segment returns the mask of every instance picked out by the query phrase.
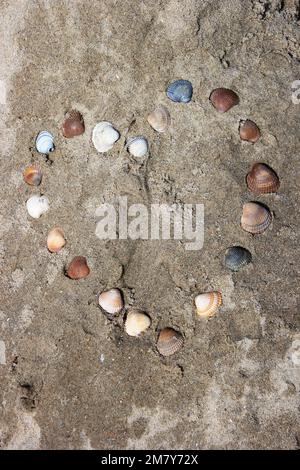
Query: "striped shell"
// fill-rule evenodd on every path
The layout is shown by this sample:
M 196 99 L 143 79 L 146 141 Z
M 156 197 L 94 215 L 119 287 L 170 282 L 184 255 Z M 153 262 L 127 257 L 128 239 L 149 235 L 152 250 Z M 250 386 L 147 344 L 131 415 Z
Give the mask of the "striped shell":
M 164 106 L 160 105 L 151 112 L 148 116 L 147 120 L 151 127 L 156 131 L 160 133 L 164 133 L 169 127 L 171 123 L 171 117 L 169 112 Z
M 130 309 L 127 314 L 124 326 L 126 333 L 130 336 L 138 336 L 149 328 L 151 321 L 150 317 L 142 311 L 134 309 Z
M 42 180 L 42 172 L 39 166 L 35 164 L 28 167 L 24 170 L 23 177 L 25 182 L 30 185 L 35 186 L 39 186 Z
M 202 318 L 209 318 L 215 315 L 222 303 L 222 296 L 220 292 L 213 291 L 211 292 L 205 293 L 197 295 L 195 299 L 195 303 L 198 316 Z
M 218 88 L 214 90 L 213 90 L 209 98 L 212 104 L 219 112 L 224 113 L 231 109 L 234 106 L 239 104 L 239 98 L 237 94 L 232 90 L 225 88 Z
M 126 148 L 129 153 L 135 157 L 143 157 L 147 155 L 149 148 L 148 142 L 146 138 L 142 136 L 139 136 L 131 138 L 126 142 Z
M 41 131 L 36 138 L 35 144 L 36 148 L 37 151 L 42 154 L 48 154 L 53 151 L 54 151 L 55 148 L 54 143 L 54 139 L 52 135 L 47 131 Z
M 280 184 L 279 178 L 273 169 L 267 165 L 263 163 L 255 163 L 246 177 L 247 187 L 248 185 L 249 190 L 256 194 L 264 194 L 276 192 L 278 191 Z
M 247 141 L 253 143 L 257 142 L 261 135 L 260 130 L 257 125 L 253 121 L 249 120 L 245 120 L 240 122 L 239 131 L 239 133 L 241 140 Z
M 124 304 L 123 296 L 120 290 L 116 288 L 112 288 L 112 289 L 102 292 L 99 296 L 99 300 L 98 298 L 99 305 L 104 311 L 105 312 L 110 315 L 115 315 L 122 311 Z
M 111 123 L 104 121 L 97 123 L 94 128 L 92 134 L 92 141 L 94 146 L 98 152 L 103 153 L 107 152 L 112 148 L 114 144 L 120 137 L 119 132 L 115 129 Z
M 184 340 L 181 333 L 177 331 L 172 328 L 165 328 L 160 331 L 159 336 L 157 342 L 157 348 L 159 353 L 163 356 L 170 356 L 174 354 L 182 348 Z
M 243 209 L 241 220 L 241 225 L 244 230 L 253 234 L 258 234 L 264 232 L 268 227 L 271 223 L 272 217 L 270 210 L 262 204 L 255 202 L 249 202 L 244 204 Z
M 248 264 L 251 262 L 252 258 L 251 252 L 242 247 L 238 246 L 234 246 L 227 249 L 225 256 L 225 266 L 229 269 L 233 271 L 239 271 L 239 269 Z
M 83 117 L 81 113 L 75 110 L 72 110 L 66 114 L 65 119 L 62 126 L 63 132 L 64 137 L 69 138 L 73 138 L 74 136 L 78 136 L 84 133 L 85 129 L 85 127 Z

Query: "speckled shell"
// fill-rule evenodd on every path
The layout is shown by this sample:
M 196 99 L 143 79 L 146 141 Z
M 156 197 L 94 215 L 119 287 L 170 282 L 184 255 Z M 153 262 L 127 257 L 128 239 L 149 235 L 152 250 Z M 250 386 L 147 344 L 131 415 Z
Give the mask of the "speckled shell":
M 151 321 L 150 317 L 145 313 L 139 310 L 135 309 L 132 309 L 127 312 L 125 323 L 124 326 L 126 333 L 130 336 L 138 336 L 145 331 L 150 327 Z
M 85 257 L 82 256 L 78 256 L 73 258 L 66 271 L 67 276 L 72 279 L 76 280 L 84 278 L 88 276 L 90 272 L 90 270 L 87 264 L 87 261 Z
M 110 315 L 115 315 L 122 311 L 124 304 L 123 296 L 120 290 L 116 288 L 112 288 L 112 289 L 102 292 L 99 296 L 98 302 L 103 311 L 109 314 Z
M 49 200 L 44 196 L 40 196 L 34 195 L 29 198 L 26 203 L 26 207 L 28 212 L 30 216 L 36 219 L 37 219 L 43 214 L 49 210 Z
M 162 133 L 166 132 L 169 127 L 171 123 L 171 117 L 169 111 L 164 106 L 160 105 L 151 112 L 148 116 L 147 120 L 151 127 L 156 131 L 160 133 Z
M 244 204 L 243 209 L 241 220 L 241 225 L 244 230 L 253 234 L 258 234 L 264 232 L 268 227 L 271 223 L 272 219 L 272 216 L 268 208 L 259 203 L 253 202 L 249 202 Z
M 47 131 L 41 131 L 36 138 L 35 144 L 36 146 L 36 150 L 40 153 L 44 154 L 48 154 L 53 151 L 54 151 L 55 148 L 54 143 L 54 139 L 52 135 Z
M 222 296 L 220 292 L 213 291 L 211 292 L 205 293 L 197 295 L 195 299 L 195 303 L 198 316 L 202 318 L 209 318 L 215 315 L 222 303 Z
M 210 96 L 210 100 L 213 105 L 219 112 L 224 113 L 231 109 L 235 105 L 239 104 L 239 98 L 237 94 L 232 90 L 225 88 L 218 88 L 214 90 L 213 90 Z
M 60 251 L 66 243 L 66 241 L 64 233 L 62 229 L 58 227 L 54 227 L 49 233 L 47 239 L 47 246 L 48 250 L 52 253 L 56 253 Z
M 147 155 L 149 148 L 148 142 L 146 138 L 142 136 L 135 136 L 137 137 L 130 138 L 126 143 L 126 148 L 129 153 L 135 157 L 143 157 Z
M 257 142 L 261 135 L 260 130 L 257 125 L 253 121 L 249 120 L 244 120 L 240 122 L 239 131 L 239 133 L 241 140 L 247 141 L 253 143 Z
M 75 110 L 72 110 L 66 114 L 65 119 L 62 126 L 63 132 L 64 137 L 68 138 L 72 138 L 76 136 L 78 136 L 84 133 L 85 129 L 85 127 L 83 117 L 81 113 Z
M 246 249 L 242 247 L 238 246 L 234 246 L 229 248 L 228 248 L 225 255 L 225 266 L 229 269 L 233 271 L 238 271 L 244 266 L 250 263 L 252 259 L 252 256 L 250 252 Z
M 279 178 L 273 169 L 267 165 L 263 163 L 255 163 L 250 171 L 247 175 L 246 180 L 249 190 L 256 194 L 264 194 L 276 192 L 278 191 L 280 184 Z
M 169 99 L 175 102 L 187 103 L 191 100 L 193 93 L 193 88 L 191 82 L 187 80 L 179 80 L 172 82 L 168 87 L 166 93 Z
M 39 186 L 42 180 L 42 172 L 39 166 L 35 164 L 28 167 L 24 170 L 23 177 L 25 182 L 30 185 L 35 186 Z
M 172 328 L 165 328 L 160 331 L 159 336 L 157 342 L 157 348 L 159 353 L 163 356 L 170 356 L 174 354 L 182 348 L 184 342 L 182 334 L 180 332 L 176 331 Z
M 119 140 L 120 136 L 119 132 L 116 130 L 110 122 L 102 121 L 97 124 L 94 128 L 92 134 L 92 141 L 94 146 L 99 153 L 104 153 L 110 150 L 113 146 L 116 141 Z

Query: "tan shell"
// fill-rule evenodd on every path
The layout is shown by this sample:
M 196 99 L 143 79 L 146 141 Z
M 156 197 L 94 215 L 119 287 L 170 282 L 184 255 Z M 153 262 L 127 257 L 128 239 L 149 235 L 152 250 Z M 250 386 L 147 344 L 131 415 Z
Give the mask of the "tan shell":
M 142 333 L 147 329 L 148 329 L 151 323 L 151 320 L 149 316 L 145 313 L 139 310 L 134 309 L 130 309 L 132 310 L 129 310 L 126 316 L 125 325 L 124 325 L 126 333 L 131 336 L 138 336 Z
M 118 313 L 122 310 L 124 306 L 124 302 L 122 294 L 120 290 L 116 288 L 115 288 L 110 289 L 110 290 L 102 292 L 99 296 L 99 297 L 98 301 L 101 308 L 106 312 L 113 315 Z
M 68 267 L 66 272 L 67 276 L 71 278 L 72 279 L 76 279 L 76 280 L 84 278 L 88 276 L 90 272 L 90 270 L 87 264 L 87 261 L 85 257 L 81 256 L 76 256 L 71 262 Z
M 241 220 L 241 225 L 244 230 L 253 234 L 258 234 L 263 232 L 267 229 L 270 224 L 272 220 L 272 216 L 268 208 L 259 203 L 253 202 L 249 202 L 244 204 L 243 209 Z
M 246 180 L 249 190 L 256 194 L 264 194 L 276 192 L 278 191 L 280 184 L 279 178 L 273 169 L 267 165 L 263 163 L 255 163 L 247 175 Z
M 241 140 L 247 141 L 253 143 L 257 142 L 261 135 L 260 130 L 257 125 L 253 121 L 249 120 L 245 120 L 240 122 L 239 133 Z
M 165 328 L 160 331 L 159 336 L 157 342 L 157 348 L 160 354 L 167 357 L 172 355 L 179 351 L 183 345 L 184 340 L 182 335 L 180 332 L 176 331 L 172 328 Z
M 160 133 L 162 133 L 166 132 L 169 127 L 171 123 L 171 117 L 169 111 L 164 106 L 160 105 L 151 112 L 148 116 L 147 120 L 151 127 L 156 131 Z
M 222 303 L 222 296 L 220 292 L 213 291 L 211 292 L 205 293 L 197 295 L 195 299 L 195 303 L 198 316 L 202 318 L 209 318 L 215 315 Z
M 231 109 L 234 106 L 239 104 L 239 98 L 237 94 L 232 90 L 225 88 L 218 88 L 214 90 L 213 90 L 210 96 L 210 100 L 213 105 L 219 112 L 224 113 Z
M 28 167 L 24 170 L 23 177 L 25 182 L 30 185 L 35 186 L 39 186 L 42 180 L 42 172 L 39 166 L 35 164 Z
M 47 239 L 47 247 L 50 252 L 55 253 L 59 252 L 63 247 L 66 243 L 66 241 L 64 233 L 62 229 L 58 227 L 54 227 L 49 233 Z
M 64 122 L 62 126 L 63 132 L 64 137 L 69 138 L 73 138 L 74 136 L 78 136 L 84 133 L 85 129 L 85 126 L 82 114 L 76 110 L 72 110 L 66 114 Z

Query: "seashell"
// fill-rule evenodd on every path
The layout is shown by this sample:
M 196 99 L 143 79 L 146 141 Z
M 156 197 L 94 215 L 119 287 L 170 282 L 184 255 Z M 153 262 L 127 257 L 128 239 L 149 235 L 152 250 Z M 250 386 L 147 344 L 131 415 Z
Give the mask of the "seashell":
M 250 171 L 247 175 L 246 180 L 248 188 L 255 194 L 263 194 L 277 192 L 279 188 L 280 184 L 279 178 L 273 169 L 267 165 L 263 163 L 255 163 Z
M 149 316 L 145 313 L 139 310 L 133 309 L 129 310 L 126 316 L 125 325 L 124 325 L 126 333 L 130 336 L 138 336 L 142 333 L 147 329 L 148 329 L 151 323 L 151 320 Z
M 143 157 L 147 154 L 149 149 L 148 142 L 146 138 L 142 136 L 138 136 L 136 137 L 130 138 L 126 143 L 126 149 L 127 149 L 129 153 L 135 157 Z
M 88 267 L 86 258 L 82 256 L 75 256 L 69 265 L 66 271 L 67 276 L 72 279 L 78 280 L 86 277 L 89 275 L 90 271 L 89 267 Z
M 34 186 L 39 186 L 42 180 L 42 172 L 39 166 L 34 164 L 26 168 L 23 174 L 24 181 L 28 184 Z
M 241 140 L 247 141 L 253 143 L 257 142 L 261 135 L 260 130 L 257 125 L 253 121 L 249 120 L 242 120 L 244 121 L 240 121 L 239 132 L 239 133 Z
M 26 204 L 27 210 L 30 216 L 36 219 L 37 219 L 43 214 L 49 210 L 49 200 L 44 196 L 40 196 L 34 195 L 27 200 Z
M 168 98 L 174 102 L 178 102 L 187 103 L 191 100 L 193 92 L 193 88 L 191 82 L 187 80 L 179 80 L 172 82 L 167 88 L 166 95 L 167 93 Z
M 56 253 L 59 252 L 66 243 L 66 241 L 64 233 L 62 229 L 58 227 L 54 227 L 49 233 L 47 239 L 47 246 L 48 250 L 52 253 Z
M 62 125 L 64 137 L 69 138 L 73 138 L 74 136 L 78 136 L 84 133 L 85 129 L 85 126 L 82 114 L 76 110 L 72 110 L 66 114 L 64 123 Z
M 183 345 L 184 340 L 182 334 L 172 328 L 167 327 L 161 330 L 157 342 L 157 348 L 160 354 L 164 356 L 170 356 L 174 354 L 179 350 L 180 350 Z
M 239 271 L 239 269 L 248 264 L 251 262 L 252 258 L 251 252 L 242 247 L 238 246 L 234 246 L 227 249 L 225 256 L 225 266 L 231 270 L 234 271 Z
M 233 91 L 229 89 L 225 88 L 218 88 L 214 90 L 213 90 L 209 98 L 214 107 L 220 112 L 223 113 L 227 112 L 230 109 L 234 106 L 238 104 L 239 104 L 239 98 L 237 94 Z
M 164 133 L 169 127 L 171 123 L 171 117 L 169 111 L 164 106 L 160 105 L 151 112 L 148 116 L 147 120 L 151 127 L 156 131 L 160 133 Z
M 103 292 L 99 295 L 99 299 L 98 299 L 100 307 L 107 313 L 110 315 L 115 315 L 122 311 L 122 310 L 124 306 L 124 302 L 122 294 L 120 290 L 115 288 Z
M 244 204 L 243 211 L 241 219 L 241 225 L 244 230 L 253 234 L 256 234 L 264 232 L 270 224 L 272 220 L 272 216 L 269 209 L 263 205 L 259 203 L 255 202 L 249 202 Z
M 220 292 L 213 291 L 211 292 L 205 293 L 197 295 L 195 299 L 195 303 L 197 311 L 197 315 L 202 318 L 209 318 L 215 315 L 222 303 L 222 296 Z
M 98 152 L 103 153 L 107 152 L 112 148 L 114 144 L 120 137 L 119 132 L 115 129 L 111 123 L 103 121 L 95 125 L 92 134 L 92 140 L 93 144 Z
M 55 148 L 54 143 L 54 139 L 52 135 L 47 131 L 41 131 L 36 138 L 35 144 L 36 146 L 36 150 L 40 153 L 44 154 L 48 154 L 53 151 L 54 151 Z

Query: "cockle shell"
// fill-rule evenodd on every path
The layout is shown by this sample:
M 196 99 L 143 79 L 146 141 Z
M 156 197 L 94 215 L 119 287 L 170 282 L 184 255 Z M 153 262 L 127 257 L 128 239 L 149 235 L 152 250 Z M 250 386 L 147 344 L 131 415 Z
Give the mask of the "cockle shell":
M 34 195 L 29 198 L 26 203 L 27 210 L 30 216 L 36 219 L 37 219 L 43 214 L 49 210 L 49 200 L 44 196 L 40 196 Z
M 277 192 L 279 188 L 280 184 L 279 178 L 273 169 L 267 165 L 263 163 L 255 163 L 247 175 L 246 180 L 248 188 L 255 194 L 263 194 Z
M 258 234 L 263 232 L 267 229 L 270 224 L 272 220 L 272 216 L 270 210 L 262 204 L 255 202 L 249 202 L 244 204 L 243 209 L 241 220 L 241 225 L 244 230 L 253 234 Z
M 42 172 L 39 166 L 35 164 L 28 167 L 24 170 L 23 177 L 25 182 L 30 185 L 35 186 L 39 186 L 42 180 Z
M 53 151 L 54 151 L 55 148 L 54 143 L 54 139 L 52 135 L 47 131 L 41 131 L 36 138 L 35 144 L 36 146 L 36 150 L 40 153 L 44 154 L 48 154 Z
M 261 135 L 260 130 L 257 125 L 253 121 L 249 120 L 244 120 L 240 122 L 239 131 L 239 133 L 241 140 L 247 141 L 253 143 L 257 142 Z
M 222 303 L 222 296 L 220 292 L 213 291 L 197 295 L 195 299 L 195 303 L 198 316 L 202 318 L 209 318 L 215 315 Z
M 63 130 L 63 133 L 64 137 L 69 138 L 73 138 L 74 136 L 78 136 L 84 133 L 85 129 L 85 126 L 82 114 L 76 110 L 72 110 L 66 114 L 65 119 L 62 126 Z
M 147 120 L 151 127 L 156 131 L 160 133 L 164 133 L 169 127 L 171 123 L 171 117 L 169 111 L 164 106 L 160 105 L 151 112 L 148 116 Z
M 129 153 L 135 157 L 143 157 L 147 154 L 149 149 L 148 142 L 146 138 L 142 136 L 138 136 L 136 137 L 130 138 L 126 143 L 126 149 L 127 149 Z
M 239 269 L 248 264 L 251 262 L 252 258 L 250 251 L 242 247 L 238 246 L 234 246 L 227 249 L 225 256 L 225 266 L 228 268 L 233 271 L 239 271 Z
M 159 353 L 163 356 L 170 356 L 174 354 L 182 348 L 184 340 L 182 334 L 172 328 L 167 327 L 161 330 L 158 337 L 157 344 L 157 348 Z
M 88 266 L 86 258 L 82 256 L 77 256 L 73 258 L 73 259 L 70 263 L 66 271 L 67 276 L 72 279 L 78 280 L 84 278 L 88 276 L 90 272 L 90 270 Z
M 218 88 L 214 90 L 213 90 L 210 96 L 210 100 L 213 105 L 219 112 L 224 113 L 226 112 L 234 106 L 238 104 L 239 104 L 239 98 L 237 94 L 232 90 L 225 88 Z
M 170 99 L 174 102 L 179 102 L 186 103 L 190 102 L 193 92 L 193 88 L 191 82 L 187 80 L 179 80 L 172 82 L 168 87 L 166 93 L 169 99 Z
M 62 229 L 58 227 L 54 227 L 49 233 L 47 239 L 47 246 L 48 250 L 52 253 L 56 253 L 60 251 L 66 243 L 66 241 L 64 233 Z
M 115 315 L 122 311 L 124 307 L 124 302 L 122 294 L 120 290 L 115 288 L 102 292 L 99 296 L 99 297 L 98 301 L 100 306 L 103 310 L 106 313 L 110 315 Z
M 126 333 L 130 336 L 138 336 L 149 328 L 151 321 L 150 317 L 145 313 L 139 310 L 136 309 L 132 309 L 127 312 L 125 323 L 124 326 Z
M 94 128 L 92 134 L 92 141 L 97 151 L 101 153 L 105 153 L 111 149 L 116 141 L 120 138 L 119 132 L 115 129 L 111 123 L 104 121 L 97 123 Z

